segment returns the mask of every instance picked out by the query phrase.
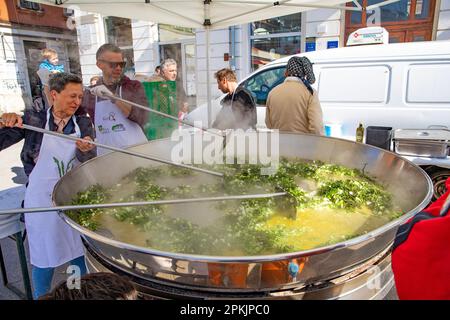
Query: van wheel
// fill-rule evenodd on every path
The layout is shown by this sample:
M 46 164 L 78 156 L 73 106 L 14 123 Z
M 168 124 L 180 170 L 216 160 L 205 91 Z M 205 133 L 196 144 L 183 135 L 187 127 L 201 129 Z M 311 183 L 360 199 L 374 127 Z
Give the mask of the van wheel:
M 433 195 L 434 193 L 433 201 L 435 201 L 447 191 L 446 188 L 445 184 L 446 180 L 450 177 L 450 170 L 439 170 L 430 174 L 433 184 Z

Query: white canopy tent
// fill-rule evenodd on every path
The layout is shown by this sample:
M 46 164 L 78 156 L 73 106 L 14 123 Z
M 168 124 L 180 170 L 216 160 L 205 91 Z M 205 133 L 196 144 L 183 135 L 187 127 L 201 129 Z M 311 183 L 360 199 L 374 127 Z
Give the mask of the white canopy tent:
M 353 6 L 345 6 L 345 2 L 351 2 L 351 0 L 281 0 L 277 1 L 271 0 L 179 0 L 32 0 L 40 3 L 97 13 L 107 16 L 114 16 L 192 28 L 205 28 L 206 34 L 206 58 L 207 80 L 208 126 L 212 124 L 211 113 L 210 70 L 209 59 L 209 30 L 214 29 L 219 29 L 235 25 L 282 16 L 308 10 L 320 8 L 339 9 L 358 11 L 364 10 L 356 0 L 353 0 Z M 369 8 L 371 9 L 398 1 L 400 0 L 387 0 Z
M 100 13 L 106 16 L 115 16 L 139 20 L 176 25 L 181 27 L 218 29 L 234 25 L 286 15 L 317 8 L 329 8 L 361 11 L 362 9 L 356 1 L 354 7 L 345 7 L 345 3 L 353 0 L 281 0 L 277 1 L 271 0 L 179 0 L 32 0 L 35 2 L 66 7 L 77 8 L 83 11 Z

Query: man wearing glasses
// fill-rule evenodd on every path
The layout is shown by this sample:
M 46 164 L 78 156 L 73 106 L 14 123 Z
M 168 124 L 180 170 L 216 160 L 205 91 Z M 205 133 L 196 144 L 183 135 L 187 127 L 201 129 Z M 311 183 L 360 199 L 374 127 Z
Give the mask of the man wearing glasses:
M 97 82 L 95 86 L 91 86 L 90 91 L 86 90 L 80 110 L 80 112 L 87 112 L 93 121 L 96 131 L 97 142 L 115 147 L 124 148 L 133 145 L 147 142 L 147 139 L 142 128 L 148 119 L 148 112 L 142 109 L 114 99 L 109 95 L 115 95 L 124 99 L 144 106 L 148 106 L 147 100 L 144 89 L 140 82 L 132 80 L 122 74 L 126 63 L 123 53 L 119 47 L 111 44 L 104 44 L 97 50 L 96 57 L 96 65 L 102 72 L 102 76 Z M 97 153 L 100 155 L 109 151 L 99 148 Z

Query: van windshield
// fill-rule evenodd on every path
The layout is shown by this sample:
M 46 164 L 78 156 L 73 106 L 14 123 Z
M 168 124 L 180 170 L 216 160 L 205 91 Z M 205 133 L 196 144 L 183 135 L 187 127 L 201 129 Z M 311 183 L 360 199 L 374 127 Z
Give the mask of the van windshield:
M 267 69 L 257 73 L 253 76 L 246 80 L 242 85 L 251 92 L 254 97 L 257 104 L 260 105 L 265 105 L 267 98 L 269 92 L 275 87 L 283 82 L 285 78 L 284 75 L 285 70 L 285 66 L 275 68 Z

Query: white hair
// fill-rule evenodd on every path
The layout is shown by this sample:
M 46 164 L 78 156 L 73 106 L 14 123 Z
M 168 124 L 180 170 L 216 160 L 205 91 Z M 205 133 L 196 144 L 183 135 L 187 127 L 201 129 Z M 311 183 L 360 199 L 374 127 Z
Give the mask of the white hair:
M 161 70 L 165 70 L 168 66 L 174 65 L 177 66 L 177 62 L 173 59 L 169 58 L 170 59 L 165 59 L 161 65 Z

